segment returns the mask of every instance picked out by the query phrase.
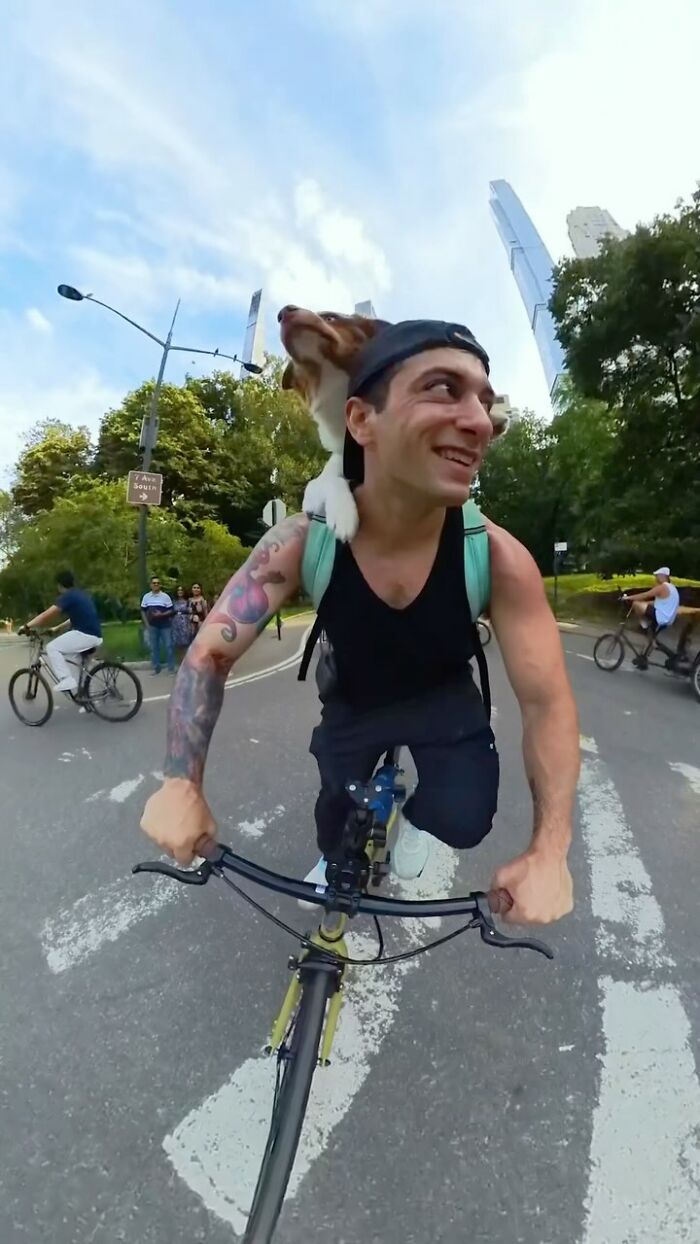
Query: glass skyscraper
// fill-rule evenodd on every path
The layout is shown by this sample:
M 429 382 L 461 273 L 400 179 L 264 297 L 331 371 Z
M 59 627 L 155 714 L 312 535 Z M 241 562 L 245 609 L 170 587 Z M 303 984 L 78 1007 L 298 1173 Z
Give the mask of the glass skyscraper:
M 566 370 L 563 350 L 556 336 L 554 320 L 548 308 L 552 290 L 553 261 L 546 247 L 519 198 L 506 180 L 490 181 L 490 207 L 509 260 L 509 264 L 522 298 L 541 358 L 550 394 L 554 396 L 558 379 Z

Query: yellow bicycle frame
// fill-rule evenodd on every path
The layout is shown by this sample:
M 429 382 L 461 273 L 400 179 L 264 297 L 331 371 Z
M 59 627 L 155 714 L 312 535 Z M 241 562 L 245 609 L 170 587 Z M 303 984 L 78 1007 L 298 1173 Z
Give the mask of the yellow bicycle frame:
M 319 1066 L 328 1066 L 341 1009 L 346 965 L 341 961 L 348 957 L 345 935 L 348 919 L 345 913 L 331 911 L 324 913 L 317 929 L 310 938 L 312 945 L 326 952 L 339 957 L 339 981 L 329 1001 L 319 1055 Z M 273 1025 L 267 1051 L 275 1054 L 283 1043 L 301 996 L 301 965 L 310 951 L 305 949 L 295 970 L 280 1011 Z M 380 848 L 375 847 L 370 839 L 366 849 L 371 867 L 384 862 L 400 805 L 395 801 L 388 821 L 385 844 Z

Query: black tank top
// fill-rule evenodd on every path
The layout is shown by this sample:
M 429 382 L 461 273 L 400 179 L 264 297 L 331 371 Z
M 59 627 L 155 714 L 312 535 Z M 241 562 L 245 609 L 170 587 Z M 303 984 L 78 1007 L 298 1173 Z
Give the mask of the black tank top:
M 447 510 L 435 560 L 427 580 L 419 595 L 405 608 L 392 608 L 379 598 L 364 579 L 349 545 L 338 542 L 331 580 L 320 605 L 319 616 L 334 651 L 337 673 L 337 696 L 360 711 L 381 707 L 448 685 L 460 684 L 481 703 L 472 678 L 470 659 L 476 654 L 464 573 L 464 540 L 462 510 L 454 507 Z

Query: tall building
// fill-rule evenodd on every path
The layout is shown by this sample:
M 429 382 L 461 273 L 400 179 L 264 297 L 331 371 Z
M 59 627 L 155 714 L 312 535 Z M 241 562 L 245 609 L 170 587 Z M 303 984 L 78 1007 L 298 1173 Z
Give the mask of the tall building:
M 244 362 L 252 362 L 262 367 L 264 363 L 264 319 L 262 311 L 262 288 L 252 294 L 241 357 Z M 245 380 L 249 375 L 241 365 L 240 378 Z
M 355 314 L 370 318 L 377 318 L 376 312 L 370 299 L 365 301 L 357 302 L 354 309 Z
M 552 290 L 553 261 L 545 245 L 517 195 L 506 180 L 490 181 L 490 208 L 508 257 L 509 264 L 523 301 L 539 352 L 550 393 L 553 397 L 559 377 L 566 371 L 563 350 L 556 336 L 555 324 L 548 305 Z
M 622 228 L 607 210 L 598 206 L 576 207 L 567 216 L 567 227 L 573 249 L 577 258 L 592 258 L 598 256 L 604 238 L 609 236 L 616 240 L 621 240 L 628 236 L 628 231 Z

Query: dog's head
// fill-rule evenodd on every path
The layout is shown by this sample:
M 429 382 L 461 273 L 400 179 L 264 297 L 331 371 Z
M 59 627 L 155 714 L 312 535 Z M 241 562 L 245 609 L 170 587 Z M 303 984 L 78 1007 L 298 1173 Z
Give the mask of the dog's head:
M 340 451 L 345 429 L 345 404 L 347 397 L 347 379 L 354 358 L 363 345 L 386 325 L 386 321 L 358 315 L 346 315 L 330 312 L 317 313 L 293 306 L 285 306 L 278 314 L 282 342 L 290 358 L 282 378 L 282 388 L 297 391 L 307 404 L 318 425 L 324 447 L 332 451 Z

